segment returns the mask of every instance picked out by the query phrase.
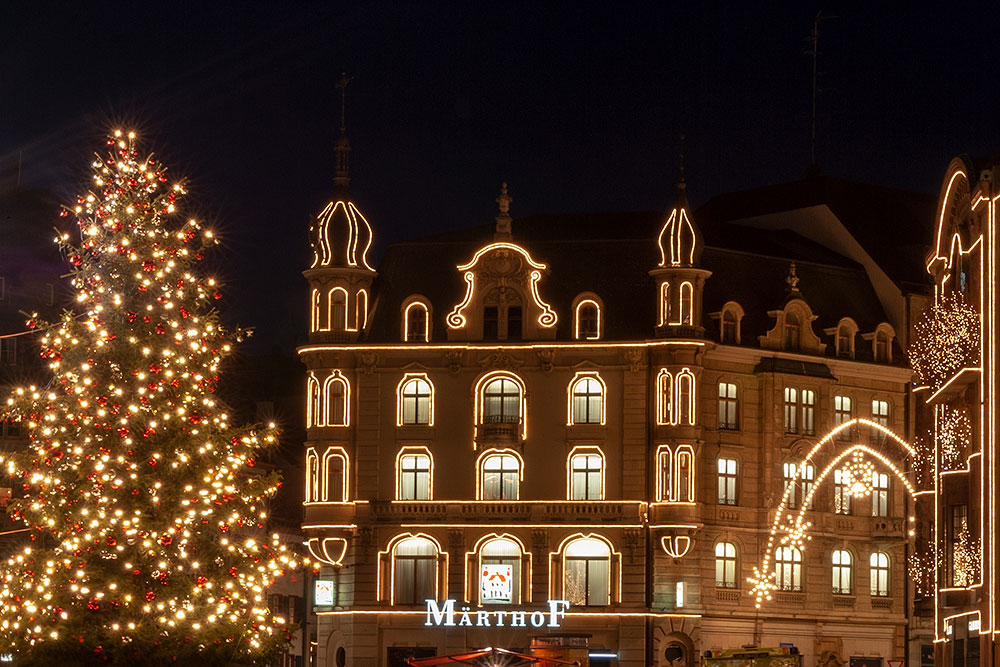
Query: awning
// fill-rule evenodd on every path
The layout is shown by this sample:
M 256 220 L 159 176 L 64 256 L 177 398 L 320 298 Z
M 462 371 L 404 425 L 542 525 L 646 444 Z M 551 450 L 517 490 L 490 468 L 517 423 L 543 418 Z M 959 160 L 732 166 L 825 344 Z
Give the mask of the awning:
M 436 656 L 420 658 L 413 657 L 407 658 L 407 663 L 413 667 L 437 667 L 454 663 L 461 663 L 483 667 L 521 667 L 542 662 L 557 665 L 575 665 L 579 667 L 579 663 L 522 654 L 504 649 L 490 647 L 471 652 L 441 656 Z

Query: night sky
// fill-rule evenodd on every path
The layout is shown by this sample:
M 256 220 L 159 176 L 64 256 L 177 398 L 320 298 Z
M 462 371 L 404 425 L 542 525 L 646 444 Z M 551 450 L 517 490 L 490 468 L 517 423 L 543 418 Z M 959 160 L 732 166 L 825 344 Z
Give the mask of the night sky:
M 678 133 L 685 132 L 689 193 L 695 206 L 723 192 L 800 179 L 810 161 L 811 62 L 807 38 L 820 5 L 809 3 L 547 3 L 260 3 L 46 3 L 8 2 L 0 12 L 0 174 L 10 174 L 21 157 L 22 184 L 49 188 L 67 203 L 86 185 L 88 157 L 111 127 L 134 127 L 176 174 L 190 178 L 192 213 L 213 222 L 225 241 L 212 261 L 227 284 L 225 318 L 258 328 L 257 345 L 288 347 L 305 339 L 309 218 L 330 198 L 340 105 L 336 82 L 344 69 L 352 76 L 347 105 L 353 196 L 376 230 L 376 254 L 389 242 L 492 221 L 501 180 L 510 182 L 513 216 L 568 211 L 657 210 L 671 202 L 678 164 Z M 823 8 L 831 18 L 821 23 L 818 163 L 825 174 L 935 194 L 948 160 L 959 153 L 989 157 L 1000 147 L 1000 81 L 995 10 L 982 7 L 919 9 L 916 4 L 860 3 Z M 55 212 L 39 225 L 39 243 L 48 243 Z

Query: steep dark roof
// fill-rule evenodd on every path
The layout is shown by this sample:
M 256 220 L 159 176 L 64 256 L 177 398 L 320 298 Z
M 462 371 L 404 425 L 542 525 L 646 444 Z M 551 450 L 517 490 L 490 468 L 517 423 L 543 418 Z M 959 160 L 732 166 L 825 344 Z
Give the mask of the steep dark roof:
M 694 216 L 708 236 L 715 225 L 727 222 L 821 205 L 826 205 L 883 270 L 897 283 L 925 284 L 927 280 L 923 260 L 933 227 L 936 204 L 936 196 L 823 176 L 816 176 L 799 181 L 725 194 L 715 197 L 696 211 Z

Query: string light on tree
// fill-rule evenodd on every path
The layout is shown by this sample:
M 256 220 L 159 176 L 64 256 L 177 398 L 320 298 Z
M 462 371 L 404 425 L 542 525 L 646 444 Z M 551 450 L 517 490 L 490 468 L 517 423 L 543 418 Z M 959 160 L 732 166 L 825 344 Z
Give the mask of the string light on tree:
M 979 361 L 980 335 L 981 324 L 979 315 L 973 306 L 966 302 L 960 292 L 950 292 L 938 299 L 931 309 L 927 311 L 914 327 L 915 334 L 908 350 L 910 361 L 920 383 L 935 388 L 939 387 L 961 369 L 978 365 Z
M 963 459 L 967 454 L 972 435 L 972 425 L 966 409 L 959 407 L 953 409 L 943 405 L 938 413 L 936 438 L 940 449 L 942 471 L 950 471 L 964 468 L 965 464 Z
M 31 529 L 32 544 L 8 559 L 0 574 L 0 641 L 24 664 L 111 662 L 265 664 L 290 640 L 291 627 L 267 609 L 266 592 L 277 576 L 301 565 L 276 537 L 264 534 L 266 501 L 278 488 L 277 476 L 251 474 L 259 448 L 277 441 L 273 425 L 260 428 L 231 425 L 225 407 L 215 395 L 221 364 L 243 334 L 222 329 L 213 307 L 220 296 L 218 283 L 197 270 L 205 252 L 217 239 L 197 221 L 179 219 L 179 203 L 186 193 L 183 183 L 171 183 L 161 163 L 139 154 L 133 134 L 116 133 L 108 139 L 109 152 L 92 163 L 93 189 L 64 214 L 75 218 L 79 242 L 65 231 L 56 239 L 70 264 L 77 311 L 52 324 L 31 318 L 53 378 L 47 388 L 18 388 L 8 402 L 8 413 L 26 423 L 30 444 L 27 450 L 0 460 L 25 493 L 12 503 L 12 516 Z

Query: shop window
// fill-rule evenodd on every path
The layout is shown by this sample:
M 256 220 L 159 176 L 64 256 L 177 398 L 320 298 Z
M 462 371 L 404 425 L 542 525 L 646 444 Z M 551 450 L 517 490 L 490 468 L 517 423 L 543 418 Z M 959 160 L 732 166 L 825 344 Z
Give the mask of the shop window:
M 589 538 L 579 538 L 567 544 L 564 550 L 564 597 L 573 606 L 606 606 L 610 604 L 611 594 L 611 552 L 607 544 L 600 540 Z
M 718 393 L 719 429 L 735 430 L 739 428 L 739 408 L 737 388 L 737 384 L 726 382 L 720 382 L 718 386 Z
M 403 449 L 397 459 L 397 499 L 406 501 L 419 500 L 430 500 L 432 496 L 432 459 L 430 453 L 426 448 L 409 447 Z
M 720 542 L 715 545 L 715 558 L 716 586 L 722 588 L 737 588 L 737 550 L 734 544 L 727 542 Z
M 583 452 L 572 454 L 570 460 L 571 475 L 570 490 L 570 500 L 602 500 L 604 479 L 603 469 L 604 463 L 603 458 L 598 452 Z
M 848 595 L 852 593 L 853 563 L 851 553 L 846 550 L 834 550 L 832 556 L 832 578 L 833 594 Z
M 519 484 L 521 476 L 521 467 L 519 459 L 511 454 L 502 454 L 498 453 L 485 456 L 481 462 L 481 477 L 480 488 L 481 500 L 517 500 L 519 496 Z
M 800 550 L 794 547 L 782 546 L 775 550 L 775 561 L 776 575 L 775 582 L 778 589 L 782 591 L 800 592 L 802 588 L 802 554 Z
M 879 597 L 885 597 L 889 595 L 890 572 L 890 561 L 888 555 L 883 552 L 876 552 L 871 554 L 870 559 L 870 592 L 872 596 Z
M 486 542 L 480 552 L 480 566 L 478 575 L 479 599 L 482 604 L 519 604 L 521 600 L 521 572 L 523 555 L 521 547 L 511 539 L 503 538 L 495 538 Z
M 393 603 L 398 604 L 423 604 L 425 599 L 437 599 L 437 585 L 438 551 L 434 543 L 424 538 L 410 537 L 399 541 L 392 550 L 392 569 Z
M 397 398 L 399 406 L 397 425 L 433 425 L 433 388 L 425 374 L 413 375 L 407 374 L 400 385 Z
M 572 403 L 570 413 L 570 424 L 604 424 L 604 387 L 599 377 L 595 374 L 578 375 L 571 384 L 571 397 Z
M 718 505 L 737 505 L 737 460 L 728 458 L 717 458 Z

